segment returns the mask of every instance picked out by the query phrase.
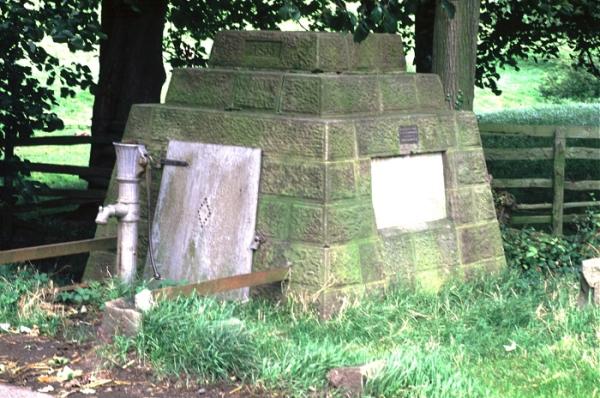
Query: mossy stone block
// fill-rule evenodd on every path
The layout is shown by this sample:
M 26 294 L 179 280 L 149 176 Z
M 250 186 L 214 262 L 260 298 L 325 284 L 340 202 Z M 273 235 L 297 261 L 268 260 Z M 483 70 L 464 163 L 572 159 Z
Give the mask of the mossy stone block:
M 465 264 L 495 257 L 501 257 L 504 255 L 500 233 L 497 221 L 493 221 L 480 225 L 470 226 L 458 228 L 458 234 L 461 257 L 461 262 Z
M 412 233 L 412 238 L 415 257 L 415 270 L 417 271 L 430 269 L 440 267 L 453 266 L 459 263 L 456 233 L 450 224 L 446 226 L 430 229 L 424 231 Z
M 327 164 L 327 175 L 326 179 L 327 188 L 327 192 L 326 196 L 328 200 L 333 200 L 353 198 L 356 194 L 355 162 L 351 161 L 346 161 L 342 162 L 333 162 Z
M 262 171 L 260 185 L 260 193 L 288 196 L 298 198 L 321 200 L 325 200 L 325 165 L 317 162 L 312 163 L 308 162 L 288 162 L 263 159 Z
M 448 109 L 448 106 L 445 102 L 445 97 L 441 81 L 438 75 L 434 74 L 417 74 L 416 77 L 417 94 L 421 108 L 442 109 Z
M 321 107 L 323 115 L 363 112 L 378 112 L 380 107 L 380 101 L 377 80 L 371 76 L 349 75 L 340 75 L 338 76 L 330 76 L 322 79 L 322 94 Z
M 335 72 L 350 70 L 371 70 L 384 71 L 391 70 L 402 71 L 406 69 L 401 37 L 397 35 L 387 34 L 371 34 L 360 44 L 353 42 L 351 34 L 317 32 L 236 31 L 220 31 L 215 37 L 209 62 L 210 66 L 240 68 L 293 70 Z
M 358 246 L 353 243 L 350 244 L 336 245 L 326 249 L 329 257 L 329 263 L 327 279 L 327 286 L 342 286 L 362 283 L 361 264 L 361 259 Z
M 358 150 L 359 156 L 396 155 L 400 153 L 400 147 L 397 129 L 398 127 L 398 120 L 389 118 L 378 118 L 376 119 L 365 119 L 356 121 L 356 131 Z M 410 125 L 410 119 L 407 124 Z
M 173 73 L 165 101 L 168 103 L 189 103 L 223 109 L 233 106 L 234 79 L 234 75 L 228 71 L 207 69 L 175 68 Z
M 356 156 L 355 133 L 354 124 L 351 122 L 331 122 L 327 124 L 327 160 L 338 160 L 351 159 Z
M 311 119 L 298 119 L 285 117 L 283 118 L 265 118 L 264 123 L 259 131 L 258 145 L 266 155 L 274 155 L 283 156 L 290 155 L 295 157 L 310 158 L 317 160 L 322 160 L 325 155 L 326 149 L 325 139 L 326 129 L 325 123 Z M 240 117 L 241 122 L 248 121 L 247 117 Z
M 388 74 L 380 75 L 379 79 L 379 83 L 382 100 L 382 105 L 385 111 L 393 111 L 414 109 L 418 107 L 419 105 L 416 89 L 415 78 L 415 74 L 401 73 L 396 73 L 392 74 Z
M 295 204 L 294 203 L 291 208 L 291 215 L 289 220 L 290 238 L 294 241 L 314 242 L 318 243 L 323 241 L 325 232 L 324 229 L 324 210 L 323 205 Z
M 357 176 L 356 191 L 358 196 L 372 196 L 371 177 L 371 160 L 361 160 L 355 163 L 355 172 Z
M 349 204 L 341 203 L 326 206 L 326 243 L 334 243 L 347 242 L 352 240 L 372 237 L 375 233 L 375 226 L 373 209 L 371 204 L 367 202 L 359 202 Z
M 374 239 L 359 243 L 360 265 L 362 272 L 362 282 L 367 283 L 386 280 L 385 263 L 382 254 L 382 245 L 379 239 Z
M 257 224 L 256 228 L 259 235 L 267 237 L 274 237 L 281 240 L 285 240 L 289 238 L 290 222 L 291 202 L 275 196 L 262 195 L 259 200 L 258 207 Z
M 458 146 L 462 148 L 469 147 L 476 147 L 481 146 L 481 138 L 475 113 L 463 111 L 456 112 L 457 136 L 457 140 Z
M 483 221 L 494 220 L 496 216 L 492 195 L 489 185 L 484 184 L 469 186 L 447 191 L 447 195 L 450 203 L 450 215 L 453 221 L 458 225 L 480 222 Z
M 501 270 L 506 268 L 506 261 L 504 256 L 500 256 L 493 258 L 487 259 L 464 265 L 461 269 L 462 276 L 467 280 L 474 279 L 478 277 L 486 277 L 493 273 L 497 273 Z
M 321 80 L 319 76 L 301 76 L 285 75 L 283 82 L 282 104 L 281 109 L 283 112 L 321 114 Z
M 384 265 L 383 273 L 386 278 L 390 280 L 395 281 L 406 279 L 413 273 L 415 261 L 415 252 L 410 234 L 394 234 L 382 237 Z
M 426 152 L 443 151 L 455 145 L 455 123 L 453 115 L 446 112 L 435 115 L 418 118 L 418 123 L 414 123 L 418 126 L 419 138 L 419 142 L 418 147 L 420 152 Z
M 245 108 L 261 109 L 275 111 L 278 109 L 279 101 L 279 96 L 282 83 L 282 75 L 273 73 L 255 73 L 253 74 L 238 74 L 235 81 L 234 102 L 234 107 Z
M 325 257 L 326 255 L 324 249 L 318 245 L 294 244 L 290 244 L 284 251 L 284 256 L 286 260 L 292 266 L 290 277 L 290 281 L 306 285 L 321 286 L 325 285 L 327 274 L 326 275 Z
M 463 185 L 488 183 L 488 175 L 484 156 L 482 148 L 462 151 L 454 151 L 448 154 L 449 159 L 455 182 L 455 186 L 459 187 Z

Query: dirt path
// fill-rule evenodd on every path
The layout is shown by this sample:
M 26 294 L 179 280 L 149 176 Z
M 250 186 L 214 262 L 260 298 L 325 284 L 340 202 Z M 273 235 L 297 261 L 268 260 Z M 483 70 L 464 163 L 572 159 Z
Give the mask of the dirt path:
M 44 392 L 53 396 L 66 397 L 140 398 L 145 397 L 185 398 L 192 397 L 198 398 L 235 397 L 275 397 L 279 395 L 254 390 L 247 386 L 237 385 L 225 385 L 203 386 L 193 385 L 183 386 L 168 380 L 157 381 L 151 374 L 150 370 L 133 361 L 125 366 L 101 367 L 102 361 L 98 356 L 92 341 L 81 343 L 69 342 L 58 339 L 20 334 L 2 334 L 0 338 L 0 383 L 27 387 L 34 391 Z

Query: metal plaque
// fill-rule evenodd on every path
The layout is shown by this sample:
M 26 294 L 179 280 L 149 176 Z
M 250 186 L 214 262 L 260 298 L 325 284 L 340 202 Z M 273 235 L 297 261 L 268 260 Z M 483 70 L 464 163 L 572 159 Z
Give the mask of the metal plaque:
M 417 126 L 401 126 L 398 130 L 399 140 L 401 145 L 418 144 L 419 140 L 418 130 Z
M 164 279 L 194 283 L 251 272 L 252 258 L 252 248 L 255 232 L 261 153 L 260 149 L 176 141 L 169 141 L 166 158 L 187 163 L 188 167 L 164 167 L 153 224 L 152 239 L 157 267 Z M 226 298 L 245 299 L 248 295 L 248 288 L 227 293 Z M 146 274 L 151 272 L 150 256 L 147 257 Z

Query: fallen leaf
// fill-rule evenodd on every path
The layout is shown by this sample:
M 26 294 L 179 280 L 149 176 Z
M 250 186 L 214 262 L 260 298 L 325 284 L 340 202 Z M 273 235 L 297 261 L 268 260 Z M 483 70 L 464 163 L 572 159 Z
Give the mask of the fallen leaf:
M 82 388 L 86 388 L 93 389 L 101 386 L 107 384 L 111 383 L 113 381 L 110 379 L 97 379 L 91 381 L 87 384 L 83 385 Z
M 43 393 L 51 392 L 54 391 L 54 387 L 51 385 L 47 385 L 47 386 L 40 388 L 36 391 Z
M 42 375 L 36 378 L 39 383 L 46 384 L 62 382 L 63 380 L 60 378 L 56 376 L 50 375 Z
M 517 347 L 517 345 L 515 341 L 510 341 L 512 342 L 508 345 L 505 345 L 503 346 L 506 352 L 510 352 L 515 350 Z
M 19 333 L 28 334 L 32 333 L 32 329 L 26 326 L 20 326 L 18 329 L 18 331 Z

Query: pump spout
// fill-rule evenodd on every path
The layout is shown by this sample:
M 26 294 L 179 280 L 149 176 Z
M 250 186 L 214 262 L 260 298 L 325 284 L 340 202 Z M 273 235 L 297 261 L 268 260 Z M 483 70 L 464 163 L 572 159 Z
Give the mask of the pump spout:
M 116 177 L 119 193 L 117 203 L 100 207 L 95 222 L 99 224 L 106 224 L 111 217 L 115 217 L 118 221 L 117 271 L 123 283 L 131 284 L 134 280 L 137 268 L 137 247 L 139 214 L 140 210 L 139 189 L 140 174 L 143 172 L 148 160 L 144 145 L 113 143 L 115 147 L 117 158 L 116 166 L 117 170 Z
M 126 216 L 128 212 L 128 209 L 127 205 L 116 203 L 118 204 L 113 204 L 105 206 L 100 206 L 99 211 L 95 220 L 96 224 L 103 224 L 101 225 L 107 224 L 110 217 L 116 217 L 118 220 Z

